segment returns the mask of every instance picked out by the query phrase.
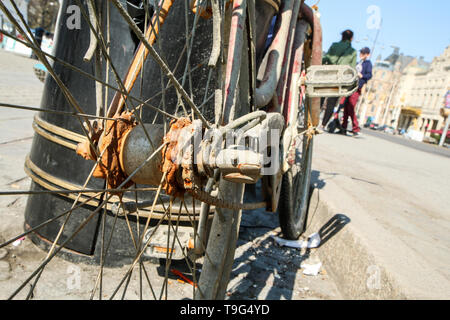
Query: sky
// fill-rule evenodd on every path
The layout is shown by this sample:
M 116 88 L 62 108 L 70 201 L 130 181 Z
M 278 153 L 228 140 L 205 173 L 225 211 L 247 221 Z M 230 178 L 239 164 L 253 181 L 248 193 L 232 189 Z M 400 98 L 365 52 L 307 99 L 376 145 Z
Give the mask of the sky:
M 391 46 L 398 46 L 403 54 L 418 57 L 422 56 L 430 63 L 434 57 L 442 54 L 446 47 L 450 45 L 450 0 L 430 0 L 426 1 L 418 0 L 320 0 L 318 5 L 323 29 L 323 47 L 326 52 L 332 43 L 341 39 L 340 33 L 347 28 L 355 32 L 353 47 L 358 50 L 366 46 L 372 49 L 381 20 L 381 26 L 373 57 L 377 58 L 380 53 L 384 59 L 394 50 Z M 311 6 L 319 0 L 305 0 L 306 4 Z
M 381 26 L 373 56 L 374 60 L 380 53 L 384 59 L 394 50 L 391 46 L 397 46 L 403 54 L 417 57 L 424 56 L 426 61 L 431 62 L 434 57 L 440 55 L 450 43 L 450 0 L 445 0 L 321 0 L 306 0 L 307 4 L 311 6 L 319 1 L 318 5 L 323 29 L 323 47 L 326 52 L 332 42 L 340 40 L 340 33 L 347 28 L 356 32 L 353 45 L 358 50 L 365 46 L 373 48 L 380 20 Z M 15 0 L 20 2 L 25 0 Z

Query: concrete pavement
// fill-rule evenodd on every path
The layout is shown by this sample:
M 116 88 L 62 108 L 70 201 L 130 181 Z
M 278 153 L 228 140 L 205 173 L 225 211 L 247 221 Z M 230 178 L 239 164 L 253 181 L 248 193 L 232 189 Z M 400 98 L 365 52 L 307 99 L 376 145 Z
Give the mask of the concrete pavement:
M 368 135 L 358 138 L 327 134 L 323 134 L 316 138 L 313 163 L 313 180 L 316 188 L 312 196 L 308 222 L 312 230 L 319 228 L 338 214 L 339 232 L 328 242 L 322 246 L 319 252 L 326 266 L 333 275 L 342 294 L 347 298 L 405 298 L 446 299 L 450 298 L 450 202 L 450 159 L 442 156 L 401 145 Z

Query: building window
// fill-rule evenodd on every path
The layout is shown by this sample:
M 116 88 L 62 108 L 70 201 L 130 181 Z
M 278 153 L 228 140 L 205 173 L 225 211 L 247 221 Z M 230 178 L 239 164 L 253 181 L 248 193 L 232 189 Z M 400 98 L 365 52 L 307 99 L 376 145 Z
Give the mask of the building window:
M 433 120 L 433 121 L 432 129 L 430 130 L 436 130 L 438 124 L 438 120 Z

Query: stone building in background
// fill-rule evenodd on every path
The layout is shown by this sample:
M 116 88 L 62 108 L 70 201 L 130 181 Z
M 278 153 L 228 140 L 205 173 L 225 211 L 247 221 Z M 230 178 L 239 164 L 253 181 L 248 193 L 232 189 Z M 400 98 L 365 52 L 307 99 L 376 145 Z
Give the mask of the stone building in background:
M 402 71 L 397 83 L 397 89 L 395 90 L 389 112 L 389 118 L 393 127 L 399 130 L 404 129 L 407 131 L 411 126 L 414 127 L 417 125 L 417 120 L 420 116 L 422 112 L 421 106 L 418 103 L 413 97 L 415 93 L 414 89 L 417 83 L 417 75 L 424 74 L 429 70 L 429 63 L 425 62 L 421 56 L 419 59 L 415 58 L 406 65 Z
M 446 95 L 450 88 L 450 46 L 445 49 L 443 54 L 433 59 L 431 64 L 424 61 L 423 57 L 417 58 L 400 54 L 397 47 L 392 54 L 382 61 L 380 56 L 374 64 L 373 78 L 365 88 L 358 109 L 359 118 L 361 123 L 365 123 L 369 120 L 380 125 L 387 125 L 398 131 L 411 132 L 414 139 L 421 140 L 430 136 L 432 130 L 442 130 L 446 120 L 440 112 L 444 105 Z
M 443 129 L 445 118 L 439 113 L 445 102 L 445 97 L 450 87 L 450 46 L 445 49 L 443 54 L 433 59 L 432 63 L 428 66 L 419 60 L 415 60 L 406 67 L 400 79 L 399 88 L 395 95 L 393 102 L 394 116 L 395 124 L 398 129 L 413 130 L 424 136 L 430 136 L 430 131 Z

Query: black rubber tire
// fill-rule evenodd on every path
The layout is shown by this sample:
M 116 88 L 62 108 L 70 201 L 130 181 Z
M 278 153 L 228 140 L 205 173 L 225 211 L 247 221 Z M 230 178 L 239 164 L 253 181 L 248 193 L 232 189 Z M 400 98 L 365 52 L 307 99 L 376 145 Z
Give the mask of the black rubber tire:
M 313 144 L 313 138 L 311 138 L 307 144 L 307 137 L 304 135 L 303 144 L 303 150 L 300 162 L 301 169 L 294 175 L 293 168 L 289 169 L 282 177 L 282 183 L 278 208 L 278 212 L 280 225 L 284 238 L 291 240 L 297 240 L 304 231 L 307 212 L 309 204 L 309 195 L 311 179 L 311 171 Z

